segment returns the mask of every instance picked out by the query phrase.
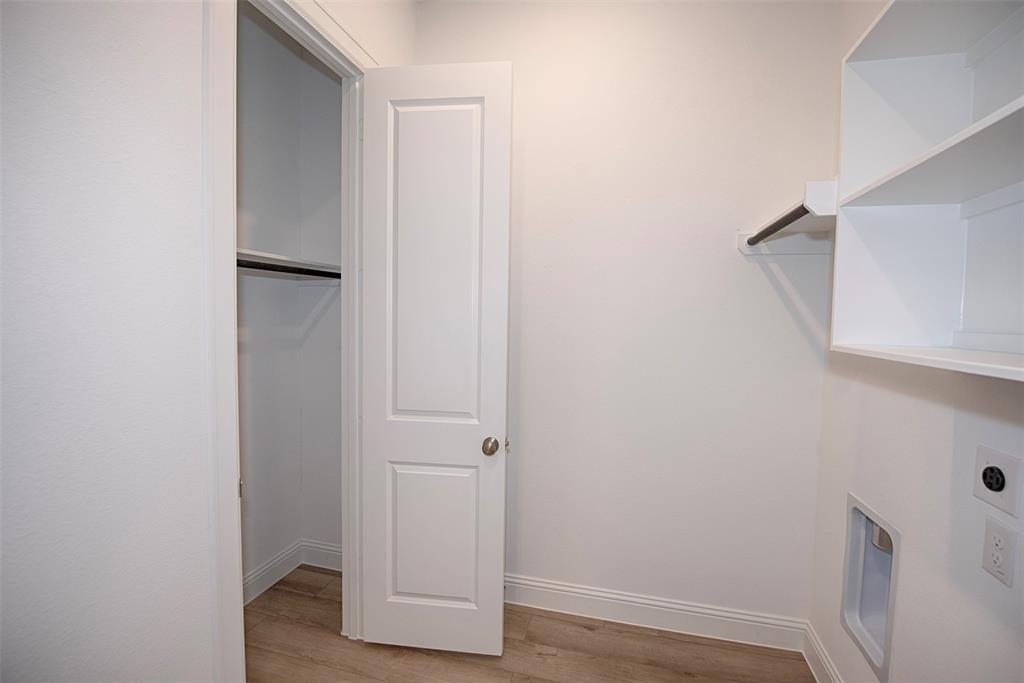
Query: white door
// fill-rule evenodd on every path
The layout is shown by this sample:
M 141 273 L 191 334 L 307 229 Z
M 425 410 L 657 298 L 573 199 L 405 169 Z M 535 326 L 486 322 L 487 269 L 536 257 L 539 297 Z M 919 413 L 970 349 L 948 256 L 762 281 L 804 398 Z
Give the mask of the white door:
M 500 655 L 503 607 L 510 140 L 511 112 L 511 65 L 492 63 L 372 69 L 364 78 L 363 327 L 362 482 L 363 510 L 363 634 L 368 641 Z

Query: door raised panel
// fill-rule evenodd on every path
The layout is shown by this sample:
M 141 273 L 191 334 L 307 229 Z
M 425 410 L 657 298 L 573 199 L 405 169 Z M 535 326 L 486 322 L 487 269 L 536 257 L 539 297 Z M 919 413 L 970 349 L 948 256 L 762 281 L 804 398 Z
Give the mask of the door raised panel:
M 483 102 L 478 99 L 435 100 L 392 102 L 389 110 L 388 223 L 389 248 L 390 328 L 388 335 L 390 369 L 389 418 L 473 422 L 479 418 L 481 331 L 481 183 Z
M 479 475 L 477 467 L 393 463 L 389 464 L 388 508 L 390 518 L 388 523 L 389 549 L 388 574 L 389 600 L 425 603 L 444 603 L 449 606 L 475 608 L 477 599 L 476 568 L 479 521 Z

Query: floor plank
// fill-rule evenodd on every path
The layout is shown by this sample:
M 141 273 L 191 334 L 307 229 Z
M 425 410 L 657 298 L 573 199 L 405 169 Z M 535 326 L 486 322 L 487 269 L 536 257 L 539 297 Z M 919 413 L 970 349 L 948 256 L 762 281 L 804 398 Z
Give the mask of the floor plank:
M 585 681 L 672 681 L 740 683 L 814 683 L 801 653 L 749 645 L 506 604 L 504 655 L 496 657 L 369 644 L 341 636 L 341 586 L 340 573 L 303 565 L 246 606 L 246 658 L 249 681 L 375 681 L 421 683 L 573 683 Z
M 304 594 L 314 596 L 328 586 L 336 577 L 312 567 L 300 566 L 276 583 L 274 587 Z
M 282 620 L 287 620 L 320 627 L 334 634 L 341 634 L 341 605 L 337 602 L 295 592 L 275 586 L 251 601 L 246 608 Z
M 524 640 L 531 619 L 530 615 L 512 610 L 505 610 L 504 617 L 504 637 L 507 639 Z
M 284 681 L 302 681 L 312 683 L 349 683 L 378 682 L 382 680 L 368 677 L 317 664 L 304 658 L 290 656 L 249 646 L 246 649 L 246 679 L 252 683 L 266 683 Z
M 309 564 L 303 564 L 299 567 L 308 571 L 323 573 L 334 578 L 341 577 L 342 573 L 341 571 Z
M 389 675 L 396 660 L 401 654 L 401 648 L 368 644 L 353 640 L 319 626 L 276 618 L 270 618 L 256 626 L 247 636 L 247 642 L 256 647 L 278 653 L 306 659 L 315 663 L 366 676 L 384 679 Z
M 681 677 L 672 671 L 656 665 L 651 665 L 586 653 L 574 650 L 554 647 L 540 643 L 507 639 L 504 644 L 504 651 L 501 657 L 453 654 L 449 656 L 479 663 L 484 662 L 508 672 L 563 683 L 580 683 L 588 681 L 627 682 L 654 681 L 678 681 Z M 708 680 L 691 677 L 695 681 Z
M 342 602 L 342 590 L 341 577 L 333 578 L 321 591 L 316 594 L 316 597 L 320 598 L 333 600 L 337 602 Z
M 540 616 L 533 616 L 525 640 L 565 651 L 571 651 L 670 671 L 679 676 L 691 679 L 734 681 L 738 683 L 770 683 L 776 681 L 804 681 L 800 673 L 808 668 L 803 662 L 788 658 L 765 657 L 759 653 L 713 647 L 668 637 L 654 630 L 644 633 L 613 629 L 604 624 L 596 628 Z
M 513 674 L 493 666 L 490 662 L 474 662 L 451 657 L 448 653 L 410 648 L 398 648 L 400 655 L 393 664 L 387 679 L 389 681 L 429 681 L 433 683 L 510 683 Z
M 246 607 L 243 614 L 244 618 L 244 631 L 247 633 L 260 622 L 267 618 L 265 614 L 258 612 Z

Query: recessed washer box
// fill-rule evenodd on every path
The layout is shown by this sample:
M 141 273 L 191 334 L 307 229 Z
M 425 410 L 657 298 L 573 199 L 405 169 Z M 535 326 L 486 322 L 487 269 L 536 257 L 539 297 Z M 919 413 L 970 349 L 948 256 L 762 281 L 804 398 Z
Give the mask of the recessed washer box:
M 892 627 L 894 610 L 897 569 L 901 536 L 897 529 L 851 493 L 848 497 L 848 525 L 846 555 L 844 567 L 841 623 L 865 656 L 880 682 L 887 683 L 891 658 Z

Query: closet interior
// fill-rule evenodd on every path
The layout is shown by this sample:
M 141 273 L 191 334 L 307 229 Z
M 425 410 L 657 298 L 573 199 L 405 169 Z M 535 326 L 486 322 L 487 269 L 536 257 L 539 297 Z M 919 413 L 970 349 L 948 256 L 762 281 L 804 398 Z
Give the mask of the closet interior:
M 340 571 L 342 530 L 342 330 L 340 272 L 342 257 L 342 80 L 256 8 L 242 1 L 238 9 L 237 138 L 237 211 L 238 381 L 242 486 L 242 540 L 245 602 L 249 603 L 302 563 Z

